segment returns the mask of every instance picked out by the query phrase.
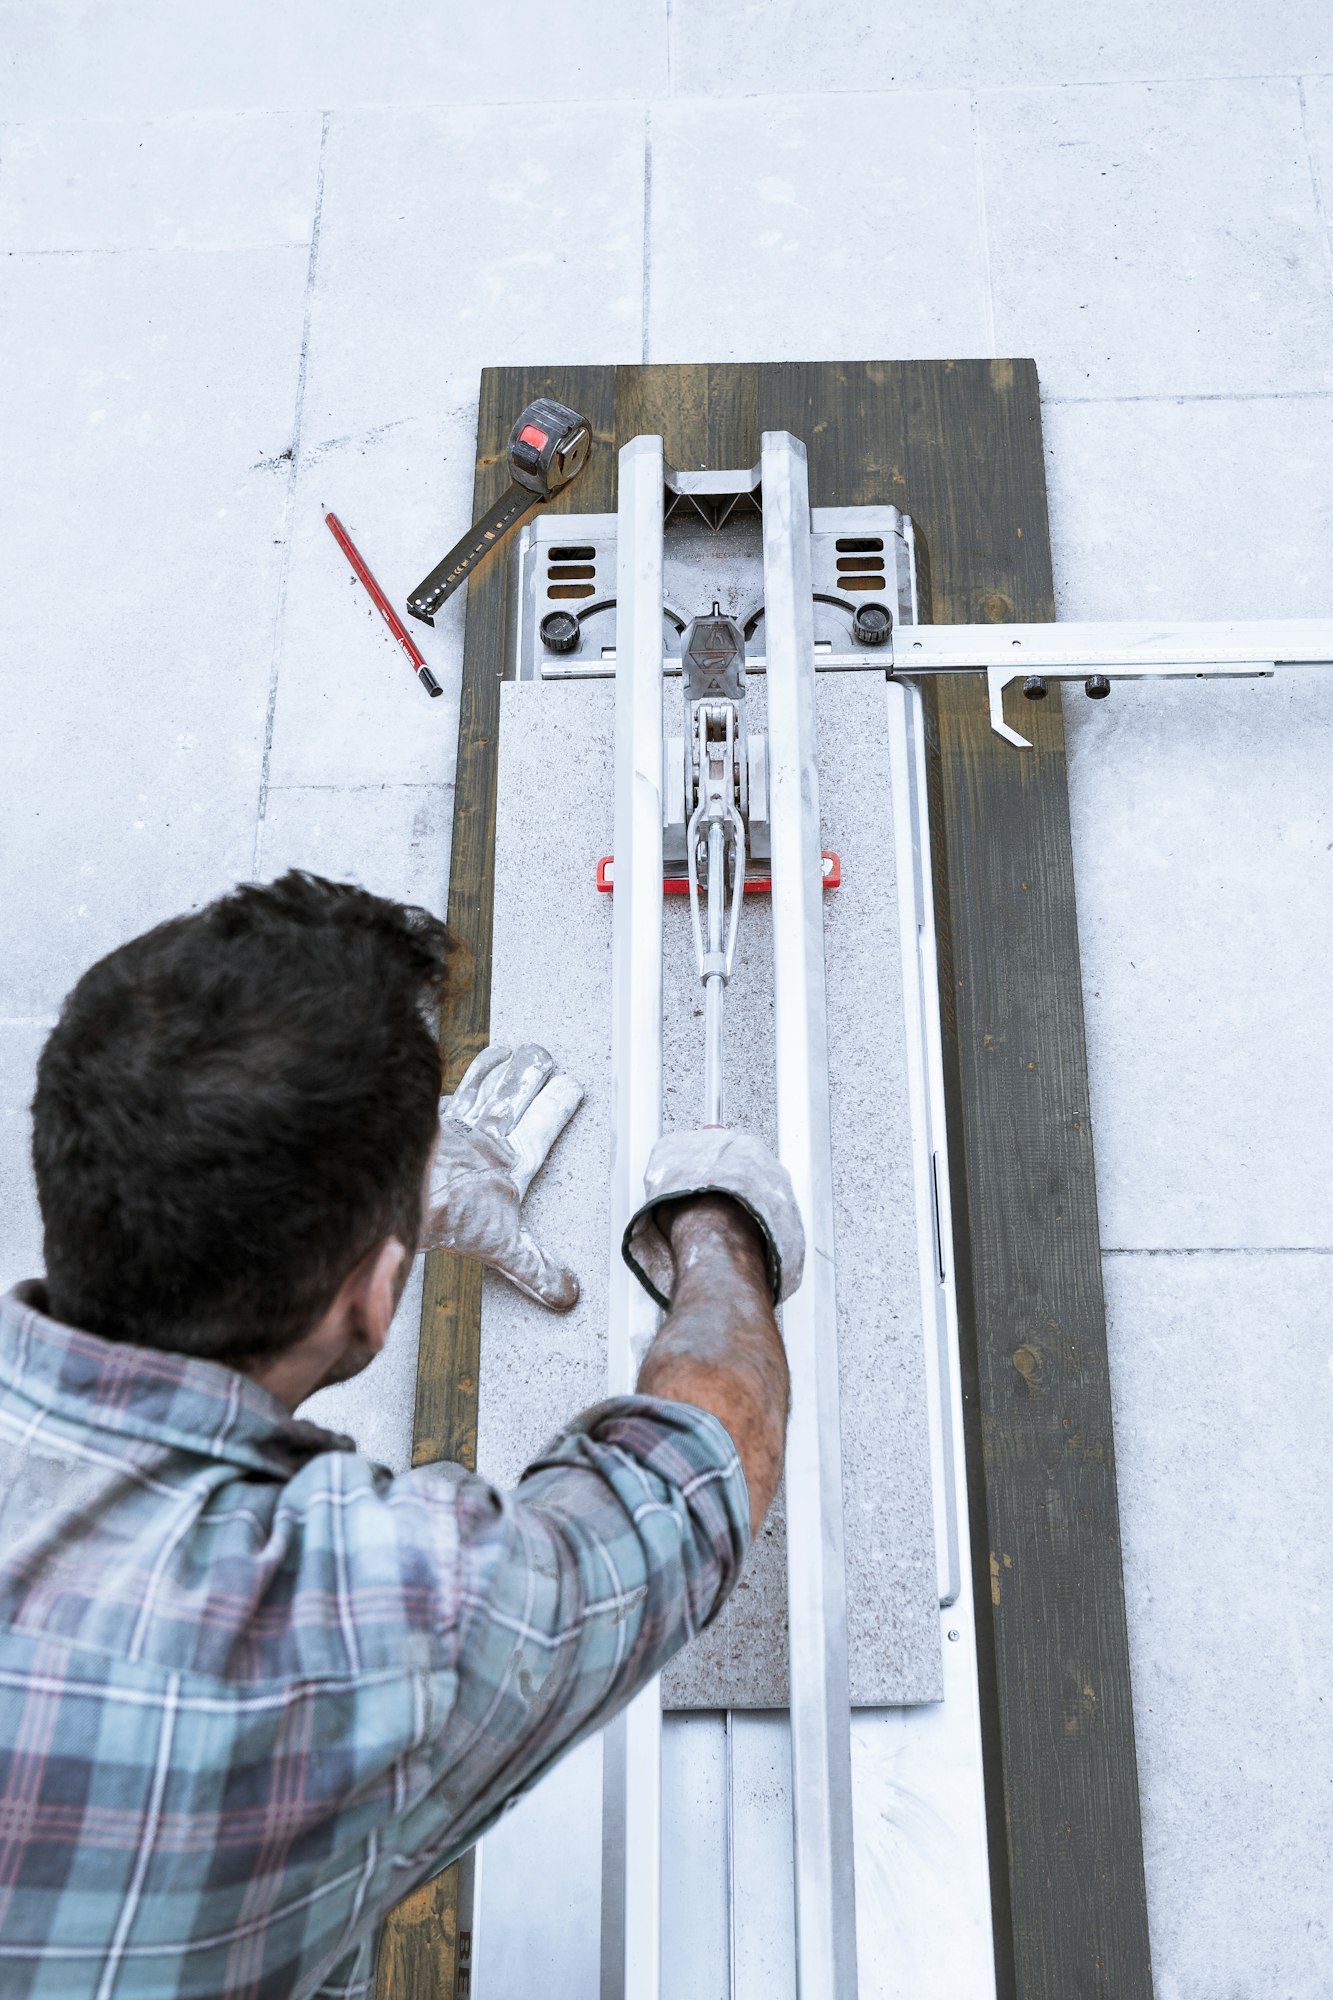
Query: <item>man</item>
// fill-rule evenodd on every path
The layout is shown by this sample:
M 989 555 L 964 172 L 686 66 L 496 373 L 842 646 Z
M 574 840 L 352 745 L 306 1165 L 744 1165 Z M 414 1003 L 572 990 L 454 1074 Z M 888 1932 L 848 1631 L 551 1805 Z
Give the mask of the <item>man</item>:
M 47 1273 L 0 1302 L 0 1991 L 10 2000 L 66 1996 L 278 1996 L 369 1992 L 377 1927 L 391 1905 L 473 1843 L 508 1801 L 629 1699 L 720 1608 L 780 1478 L 788 1380 L 773 1305 L 800 1280 L 801 1225 L 783 1172 L 756 1142 L 714 1131 L 663 1140 L 625 1254 L 668 1311 L 631 1397 L 606 1402 L 569 1423 L 509 1494 L 445 1465 L 392 1477 L 293 1412 L 315 1389 L 358 1373 L 381 1350 L 417 1246 L 435 1241 L 484 1256 L 544 1303 L 568 1307 L 578 1288 L 523 1227 L 521 1196 L 579 1097 L 539 1050 L 488 1052 L 441 1112 L 435 1019 L 452 946 L 432 917 L 297 873 L 161 926 L 94 965 L 72 992 L 40 1061 L 32 1124 Z

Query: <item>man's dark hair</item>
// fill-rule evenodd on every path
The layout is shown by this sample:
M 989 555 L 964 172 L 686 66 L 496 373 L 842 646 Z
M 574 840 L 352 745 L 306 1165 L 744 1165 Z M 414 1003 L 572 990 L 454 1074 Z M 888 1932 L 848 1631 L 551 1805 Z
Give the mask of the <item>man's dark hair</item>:
M 396 1235 L 412 1253 L 420 1233 L 422 1180 L 436 1127 L 441 1081 L 436 1018 L 453 941 L 429 913 L 295 871 L 269 885 L 244 885 L 195 914 L 166 922 L 101 959 L 74 986 L 40 1057 L 33 1109 L 33 1157 L 44 1228 L 48 1305 L 53 1317 L 106 1338 L 241 1364 L 290 1347 L 314 1326 L 350 1270 L 379 1240 Z

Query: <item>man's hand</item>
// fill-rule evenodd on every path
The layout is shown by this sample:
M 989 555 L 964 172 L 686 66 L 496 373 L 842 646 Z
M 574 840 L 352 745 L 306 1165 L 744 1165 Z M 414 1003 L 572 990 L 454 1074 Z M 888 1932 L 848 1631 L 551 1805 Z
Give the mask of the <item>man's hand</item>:
M 672 1202 L 703 1193 L 725 1194 L 749 1216 L 761 1241 L 774 1304 L 790 1296 L 801 1284 L 805 1246 L 803 1225 L 789 1174 L 772 1152 L 755 1136 L 718 1126 L 663 1134 L 652 1147 L 645 1173 L 645 1200 L 626 1228 L 622 1249 L 626 1261 L 656 1302 L 665 1309 L 672 1304 L 677 1265 L 664 1217 Z
M 728 1195 L 708 1194 L 681 1199 L 658 1210 L 658 1221 L 670 1245 L 676 1271 L 671 1307 L 645 1357 L 637 1385 L 639 1393 L 688 1403 L 712 1412 L 730 1433 L 745 1472 L 750 1496 L 752 1534 L 757 1535 L 781 1477 L 788 1406 L 788 1375 L 785 1353 L 774 1310 L 766 1244 L 752 1216 Z
M 735 1444 L 749 1485 L 753 1531 L 756 1535 L 781 1477 L 788 1403 L 787 1359 L 773 1308 L 800 1286 L 805 1236 L 791 1180 L 778 1160 L 755 1137 L 718 1128 L 664 1135 L 653 1148 L 645 1175 L 645 1202 L 626 1230 L 622 1253 L 646 1289 L 669 1310 L 639 1372 L 640 1393 L 691 1403 L 719 1417 Z
M 568 1311 L 580 1296 L 577 1276 L 543 1251 L 522 1222 L 522 1202 L 558 1136 L 583 1100 L 582 1087 L 556 1070 L 550 1052 L 532 1043 L 513 1050 L 497 1045 L 484 1050 L 471 1064 L 453 1097 L 442 1101 L 439 1141 L 432 1170 L 424 1247 L 441 1247 L 478 1258 L 504 1274 L 523 1294 L 554 1311 Z

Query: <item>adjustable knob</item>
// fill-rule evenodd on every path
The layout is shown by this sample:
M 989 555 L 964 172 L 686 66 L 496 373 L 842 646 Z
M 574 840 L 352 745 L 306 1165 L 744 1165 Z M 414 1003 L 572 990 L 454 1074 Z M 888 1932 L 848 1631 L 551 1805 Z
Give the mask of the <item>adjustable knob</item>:
M 1030 675 L 1023 682 L 1023 692 L 1027 699 L 1034 701 L 1039 701 L 1046 698 L 1048 691 L 1046 682 L 1040 675 Z
M 1109 678 L 1102 674 L 1096 674 L 1089 677 L 1085 682 L 1085 694 L 1091 699 L 1099 700 L 1108 697 L 1111 690 L 1111 684 Z
M 576 650 L 580 642 L 581 630 L 578 618 L 567 612 L 555 611 L 547 614 L 541 621 L 539 629 L 541 640 L 549 652 L 558 655 L 568 654 Z
M 854 614 L 852 628 L 853 639 L 860 645 L 871 648 L 885 644 L 891 637 L 893 625 L 891 614 L 886 606 L 876 603 L 858 605 Z

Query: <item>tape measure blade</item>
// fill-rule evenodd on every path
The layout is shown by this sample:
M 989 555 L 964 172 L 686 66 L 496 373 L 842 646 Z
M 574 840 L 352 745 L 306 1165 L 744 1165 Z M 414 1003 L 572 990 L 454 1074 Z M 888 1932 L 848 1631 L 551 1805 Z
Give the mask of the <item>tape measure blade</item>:
M 434 625 L 434 615 L 466 578 L 516 524 L 538 504 L 538 495 L 513 482 L 489 510 L 477 521 L 407 598 L 407 610 L 424 623 Z

